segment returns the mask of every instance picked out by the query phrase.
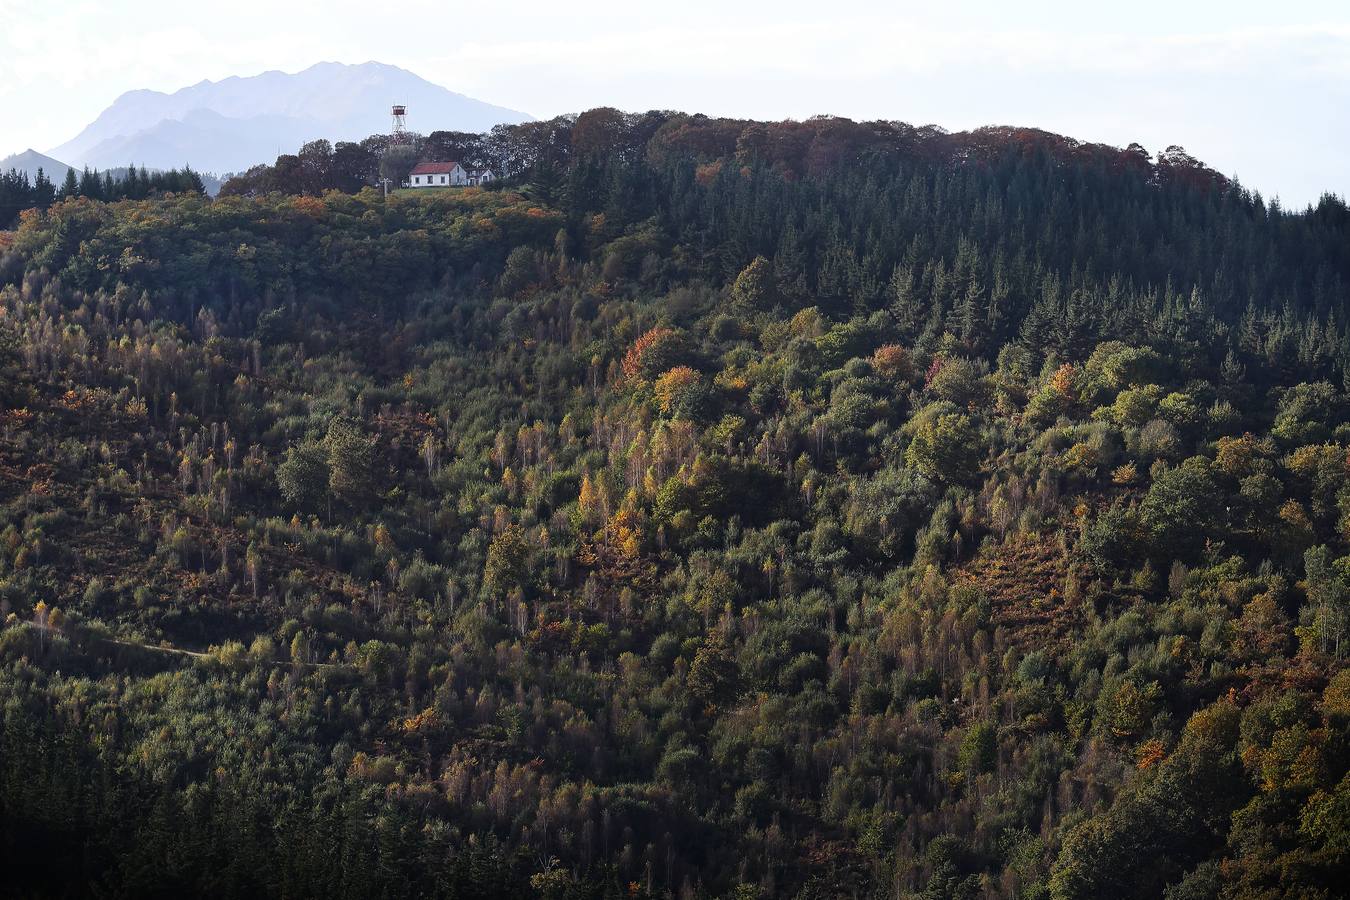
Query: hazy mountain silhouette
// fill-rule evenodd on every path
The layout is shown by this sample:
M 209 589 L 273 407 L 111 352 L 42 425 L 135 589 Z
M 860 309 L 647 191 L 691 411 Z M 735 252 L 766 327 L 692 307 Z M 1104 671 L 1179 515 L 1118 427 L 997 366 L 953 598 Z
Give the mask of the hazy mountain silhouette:
M 69 166 L 55 159 L 40 153 L 31 148 L 21 153 L 15 154 L 0 160 L 0 172 L 7 172 L 13 169 L 26 173 L 31 181 L 35 179 L 39 167 L 49 179 L 58 184 L 64 179 Z
M 396 102 L 409 106 L 408 128 L 426 133 L 436 130 L 484 131 L 499 123 L 528 121 L 530 116 L 447 90 L 401 68 L 374 62 L 355 65 L 322 62 L 293 75 L 274 70 L 250 77 L 230 77 L 217 82 L 205 81 L 169 94 L 143 89 L 123 94 L 76 137 L 49 152 L 73 165 L 105 168 L 133 163 L 159 169 L 190 165 L 199 171 L 222 173 L 243 170 L 256 163 L 272 161 L 279 152 L 293 152 L 309 139 L 356 140 L 389 130 L 389 107 Z

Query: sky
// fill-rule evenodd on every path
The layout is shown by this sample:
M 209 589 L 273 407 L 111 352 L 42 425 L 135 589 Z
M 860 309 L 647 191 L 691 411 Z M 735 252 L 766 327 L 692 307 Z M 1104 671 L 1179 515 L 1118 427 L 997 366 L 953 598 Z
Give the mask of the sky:
M 1136 141 L 1154 153 L 1174 144 L 1291 209 L 1313 202 L 1325 191 L 1350 196 L 1350 4 L 1343 0 L 1075 2 L 854 2 L 683 0 L 679 3 L 515 0 L 459 5 L 440 0 L 376 3 L 347 0 L 233 0 L 229 4 L 163 0 L 0 0 L 0 157 L 31 147 L 44 151 L 73 137 L 124 91 L 143 88 L 171 91 L 200 81 L 271 70 L 297 71 L 319 61 L 390 63 L 461 93 L 543 118 L 603 105 L 634 111 L 669 109 L 760 119 L 804 118 L 819 113 L 937 125 L 956 131 L 991 124 L 1032 126 L 1121 147 Z

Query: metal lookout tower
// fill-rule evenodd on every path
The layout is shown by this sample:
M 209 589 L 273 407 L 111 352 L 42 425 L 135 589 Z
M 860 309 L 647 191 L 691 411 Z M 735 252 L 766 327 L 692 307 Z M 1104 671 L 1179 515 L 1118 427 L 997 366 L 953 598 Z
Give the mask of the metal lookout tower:
M 394 104 L 391 109 L 392 129 L 388 146 L 392 147 L 406 144 L 408 140 L 406 129 L 406 122 L 407 106 L 402 104 Z M 383 188 L 384 196 L 388 197 L 390 186 L 390 179 L 382 176 L 379 181 Z

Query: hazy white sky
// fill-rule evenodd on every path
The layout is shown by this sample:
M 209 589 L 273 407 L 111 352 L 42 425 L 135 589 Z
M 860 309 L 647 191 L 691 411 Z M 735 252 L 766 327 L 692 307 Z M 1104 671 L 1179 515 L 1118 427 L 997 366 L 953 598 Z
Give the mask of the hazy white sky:
M 1292 206 L 1314 201 L 1324 189 L 1350 195 L 1350 2 L 1143 0 L 1114 4 L 980 0 L 919 3 L 683 0 L 679 3 L 511 0 L 494 3 L 244 0 L 225 3 L 148 0 L 0 0 L 0 156 L 29 147 L 46 150 L 72 137 L 123 91 L 145 87 L 169 91 L 200 81 L 276 69 L 296 71 L 318 61 L 379 61 L 401 66 L 450 89 L 541 117 L 607 104 L 631 110 L 662 108 L 761 118 L 800 118 L 820 113 L 938 124 L 954 130 L 988 124 L 1031 125 L 1120 146 L 1136 140 L 1152 151 L 1177 143 L 1215 167 Z

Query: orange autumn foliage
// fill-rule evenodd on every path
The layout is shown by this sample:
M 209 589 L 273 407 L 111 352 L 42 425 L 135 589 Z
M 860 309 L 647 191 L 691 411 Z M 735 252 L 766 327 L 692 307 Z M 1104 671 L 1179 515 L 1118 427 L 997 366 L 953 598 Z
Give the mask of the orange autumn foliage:
M 655 385 L 655 395 L 658 403 L 663 413 L 670 414 L 682 392 L 692 386 L 696 385 L 702 380 L 702 376 L 695 370 L 688 366 L 677 366 L 667 371 L 658 378 Z
M 1049 385 L 1054 391 L 1063 397 L 1070 399 L 1074 398 L 1073 387 L 1073 382 L 1076 372 L 1076 367 L 1069 363 L 1063 363 L 1056 371 L 1050 380 Z
M 672 329 L 663 327 L 655 327 L 643 334 L 631 345 L 622 362 L 622 370 L 626 378 L 631 380 L 639 377 L 642 373 L 643 357 L 654 347 L 664 340 L 673 337 L 675 333 Z
M 899 344 L 888 344 L 880 347 L 874 352 L 872 359 L 872 365 L 875 371 L 884 377 L 898 381 L 909 381 L 913 375 L 913 363 L 909 352 Z

